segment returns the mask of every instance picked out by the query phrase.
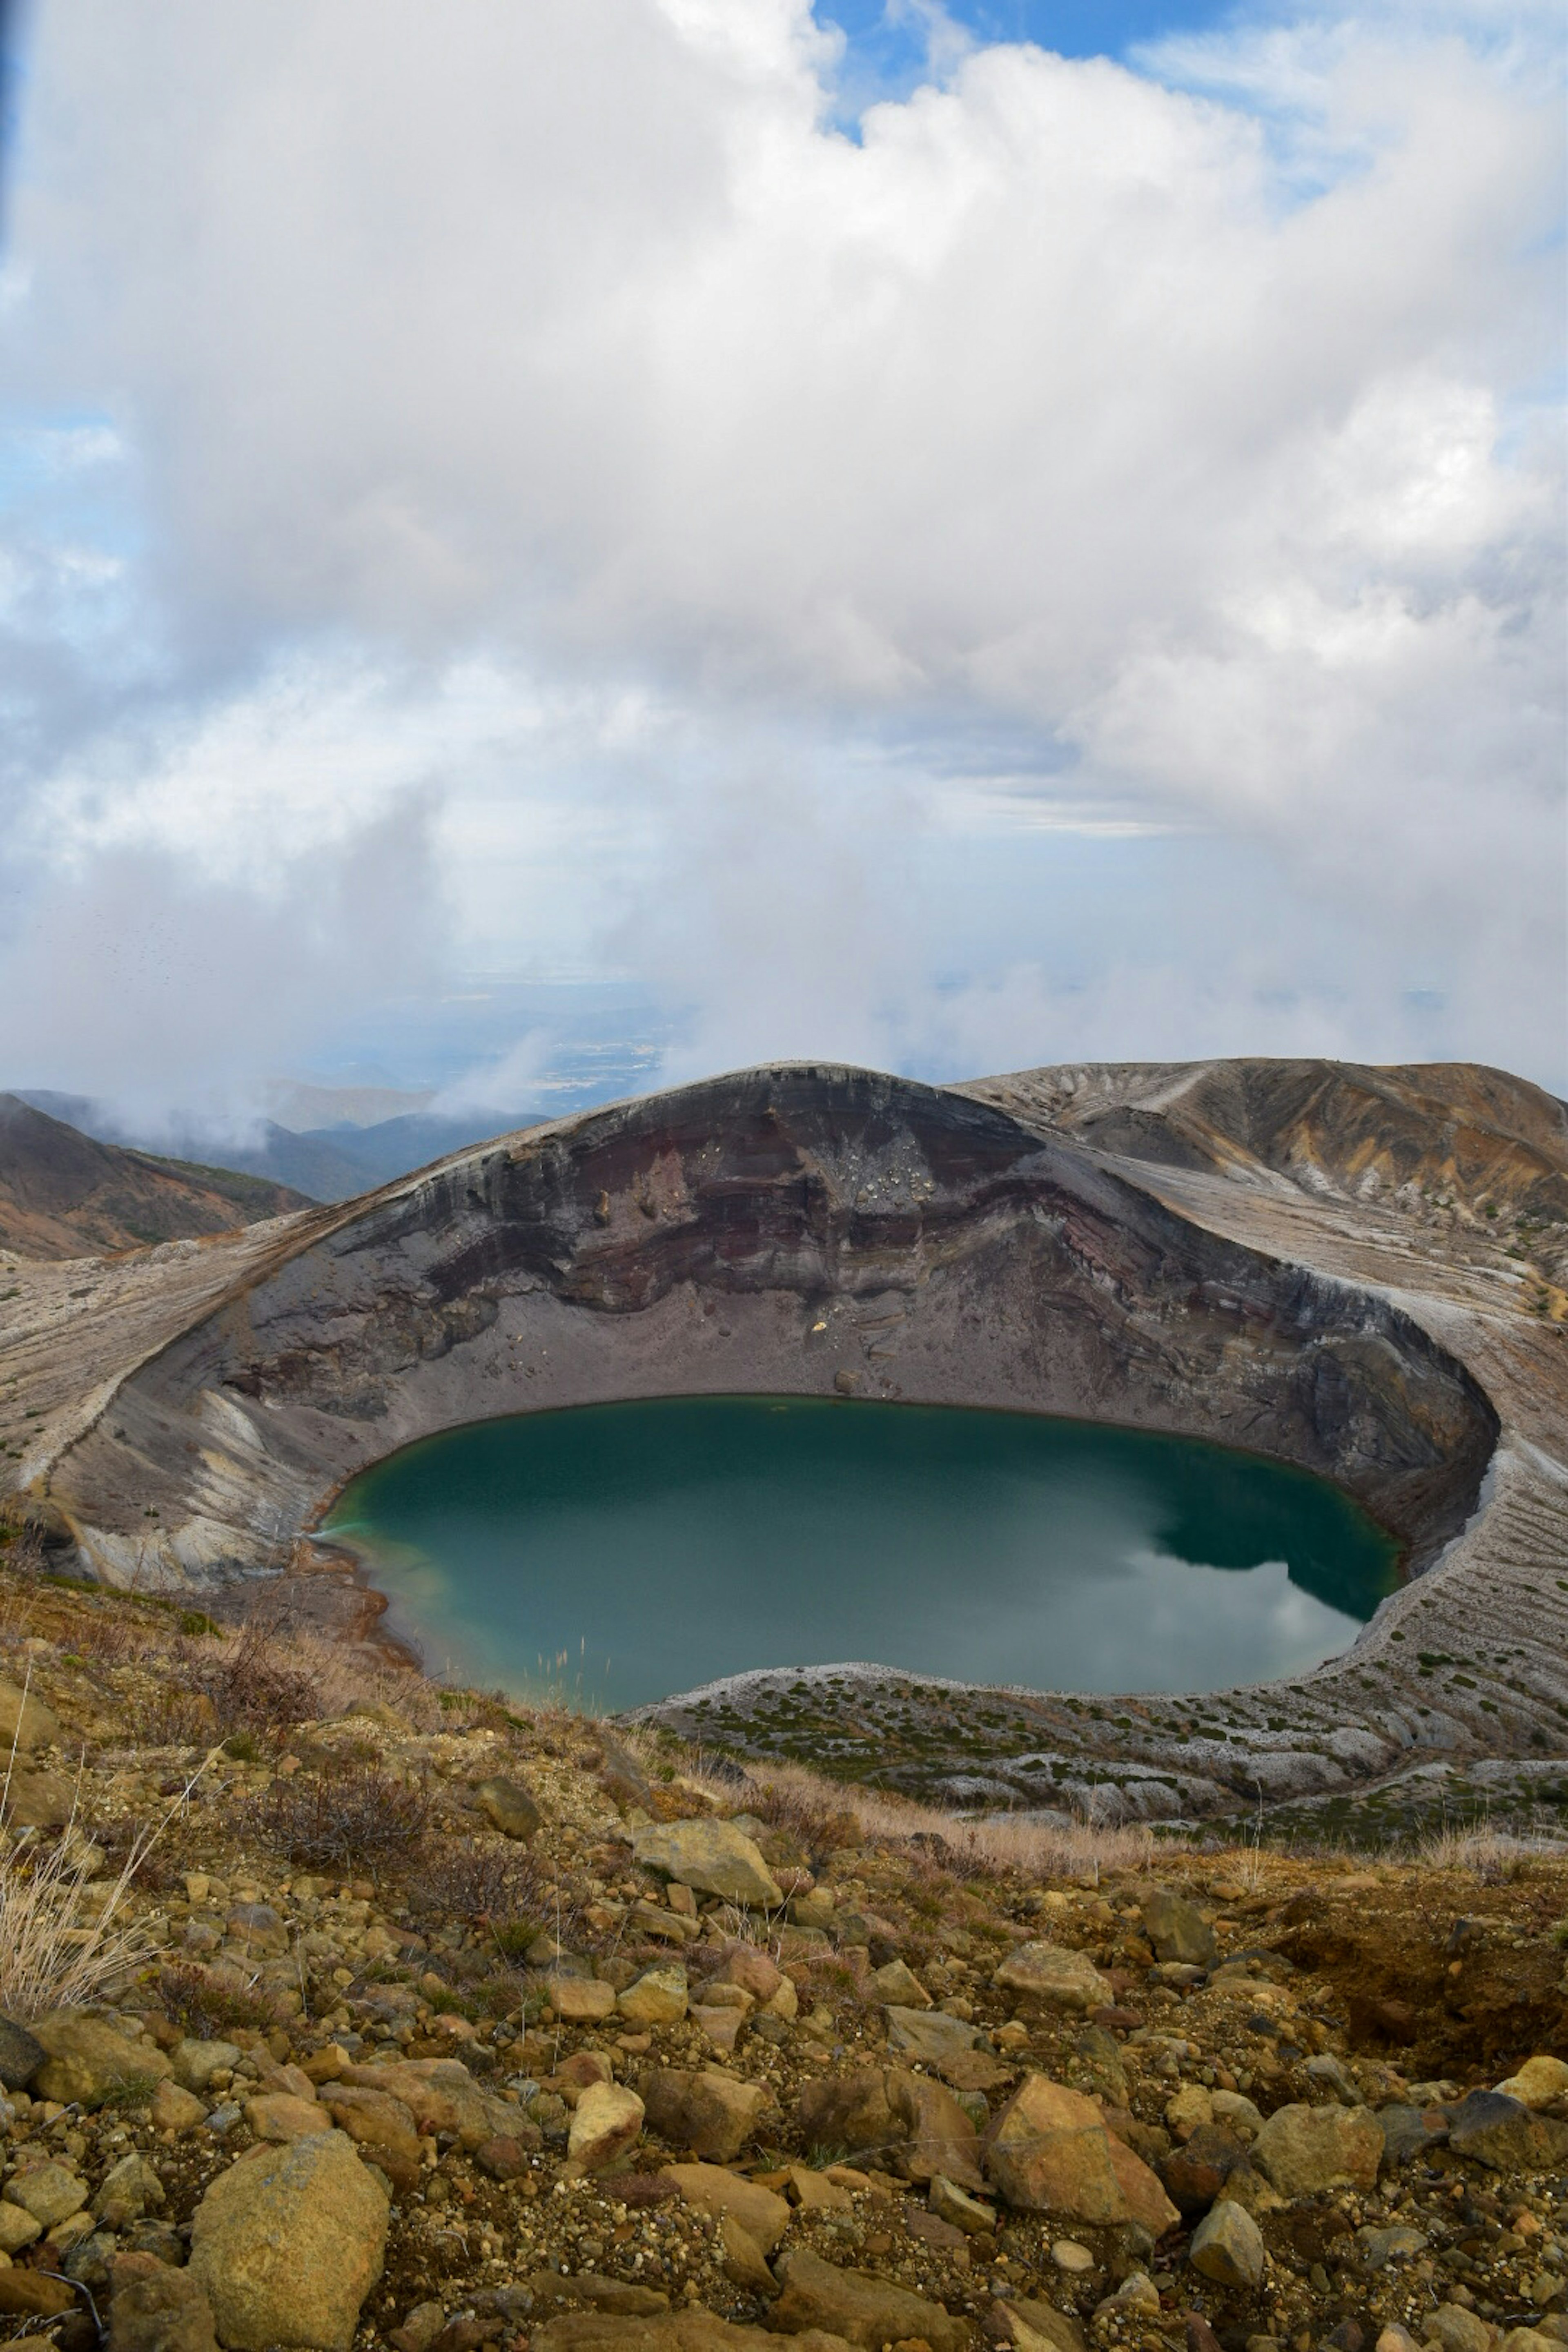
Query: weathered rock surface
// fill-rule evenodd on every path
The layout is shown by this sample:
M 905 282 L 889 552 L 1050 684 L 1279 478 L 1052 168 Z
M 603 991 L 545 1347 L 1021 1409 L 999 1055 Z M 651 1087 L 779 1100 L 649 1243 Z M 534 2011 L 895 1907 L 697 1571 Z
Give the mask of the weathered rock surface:
M 47 2054 L 33 2074 L 32 2087 L 36 2095 L 91 2109 L 100 2106 L 108 2096 L 143 2084 L 150 2093 L 155 2082 L 169 2074 L 169 2063 L 154 2042 L 141 2037 L 133 2042 L 124 2032 L 80 2011 L 61 2010 L 37 2020 L 31 2032 Z
M 265 2147 L 221 2174 L 209 2187 L 194 2217 L 189 2269 L 212 2306 L 220 2340 L 229 2352 L 272 2352 L 272 2347 L 311 2347 L 311 2352 L 349 2352 L 362 2305 L 382 2274 L 387 2227 L 388 2200 L 343 2134 L 335 2131 L 275 2149 Z
M 642 2086 L 648 2127 L 670 2144 L 689 2149 L 694 2156 L 726 2165 L 738 2157 L 773 2102 L 765 2085 L 739 2080 L 716 2069 L 666 2069 L 653 2074 Z
M 812 2328 L 821 2328 L 870 2352 L 895 2342 L 923 2340 L 936 2352 L 962 2352 L 969 2336 L 965 2324 L 931 2302 L 871 2273 L 838 2268 L 803 2249 L 782 2254 L 773 2267 L 784 2289 L 771 2314 L 775 2326 L 795 2334 Z
M 1113 1997 L 1111 1985 L 1084 1954 L 1042 1941 L 1023 1944 L 997 1969 L 995 1980 L 999 1987 L 1026 1999 L 1045 2002 L 1056 2007 L 1086 2012 L 1109 2004 Z
M 784 1904 L 783 1894 L 753 1841 L 731 1822 L 721 1820 L 699 1820 L 659 1824 L 639 1831 L 633 1839 L 634 1858 L 682 1885 L 742 1905 L 775 1909 Z
M 1280 2193 L 1292 2198 L 1315 2195 L 1342 2184 L 1368 2189 L 1374 2183 L 1384 2151 L 1384 2135 L 1376 2116 L 1366 2107 L 1315 2106 L 1295 2104 L 1280 2107 L 1268 2119 L 1252 2146 L 1251 2159 Z
M 1044 2076 L 1032 2074 L 993 2122 L 984 2142 L 984 2170 L 1010 2205 L 1105 2227 L 1135 2221 L 1157 2237 L 1180 2217 L 1155 2177 L 1134 2153 L 1108 2131 L 1100 2110 L 1092 2100 Z

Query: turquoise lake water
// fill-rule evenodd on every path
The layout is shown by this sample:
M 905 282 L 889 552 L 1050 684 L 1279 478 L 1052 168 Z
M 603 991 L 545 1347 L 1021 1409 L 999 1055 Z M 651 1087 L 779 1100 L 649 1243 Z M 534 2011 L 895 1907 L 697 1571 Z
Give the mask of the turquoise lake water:
M 1343 1649 L 1399 1578 L 1394 1543 L 1336 1487 L 1300 1470 L 1183 1439 L 1018 1413 L 780 1397 L 727 1397 L 642 1402 L 548 1412 L 465 1425 L 419 1443 L 374 1466 L 348 1486 L 324 1532 L 353 1544 L 429 1668 L 524 1696 L 549 1687 L 611 1709 L 630 1706 L 741 1670 L 865 1660 L 927 1675 L 1080 1691 L 1196 1690 L 1297 1673 Z

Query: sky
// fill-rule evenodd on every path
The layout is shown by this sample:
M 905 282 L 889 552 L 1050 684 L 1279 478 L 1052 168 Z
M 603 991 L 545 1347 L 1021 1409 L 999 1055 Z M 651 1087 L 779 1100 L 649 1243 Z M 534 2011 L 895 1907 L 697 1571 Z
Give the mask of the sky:
M 423 1087 L 433 1006 L 457 1040 L 451 1099 L 517 1108 L 554 1048 L 549 1013 L 498 1034 L 496 1008 L 618 984 L 646 1011 L 658 1079 L 790 1055 L 846 1058 L 941 1079 L 1047 1062 L 1268 1054 L 1490 1060 L 1565 1093 L 1563 27 L 1555 0 L 1379 0 L 1218 8 L 1193 0 L 276 0 L 38 1 L 14 20 L 0 262 L 0 1083 L 95 1093 L 152 1116 L 200 1104 L 245 1114 L 276 1076 L 350 1073 L 374 1033 L 381 1075 Z

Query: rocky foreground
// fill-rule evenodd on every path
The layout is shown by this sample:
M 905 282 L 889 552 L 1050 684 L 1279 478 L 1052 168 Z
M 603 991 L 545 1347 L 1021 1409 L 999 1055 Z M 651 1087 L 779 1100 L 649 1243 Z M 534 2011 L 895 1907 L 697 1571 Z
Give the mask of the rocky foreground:
M 766 2352 L 769 2348 L 1193 2352 L 1486 2352 L 1505 2335 L 1523 2352 L 1568 2340 L 1568 1857 L 1479 1838 L 1417 1860 L 1359 1860 L 964 1826 L 787 1769 L 718 1780 L 668 1737 L 631 1753 L 587 1719 L 526 1712 L 254 1626 L 225 1635 L 170 1605 L 0 1577 L 0 1738 L 16 1743 L 0 1868 L 0 2307 L 12 2341 L 140 2352 L 264 2352 L 269 2347 Z

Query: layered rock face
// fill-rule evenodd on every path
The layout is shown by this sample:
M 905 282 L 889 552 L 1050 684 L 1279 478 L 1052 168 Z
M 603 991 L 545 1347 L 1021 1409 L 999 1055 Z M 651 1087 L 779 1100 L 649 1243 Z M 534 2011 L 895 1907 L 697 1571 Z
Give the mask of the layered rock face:
M 1471 1512 L 1498 1426 L 1485 1397 L 1459 1364 L 1389 1304 L 1201 1231 L 1071 1143 L 1040 1138 L 1004 1113 L 956 1095 L 863 1073 L 792 1068 L 745 1074 L 531 1133 L 459 1159 L 373 1199 L 267 1273 L 129 1381 L 59 1477 L 89 1558 L 115 1578 L 150 1555 L 187 1576 L 253 1569 L 342 1477 L 409 1439 L 468 1418 L 610 1397 L 735 1391 L 858 1393 L 1072 1413 L 1242 1443 L 1334 1476 L 1405 1538 L 1421 1566 Z M 161 1521 L 150 1548 L 147 1503 Z

